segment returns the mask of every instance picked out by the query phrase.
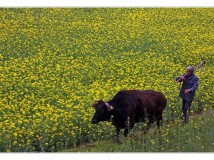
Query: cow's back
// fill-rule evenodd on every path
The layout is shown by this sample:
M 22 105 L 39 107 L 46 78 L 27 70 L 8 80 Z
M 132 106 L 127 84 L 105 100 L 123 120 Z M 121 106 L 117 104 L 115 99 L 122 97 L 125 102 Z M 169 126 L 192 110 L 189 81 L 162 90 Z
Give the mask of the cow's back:
M 162 106 L 166 105 L 167 101 L 165 97 L 161 92 L 157 92 L 152 90 L 122 90 L 117 93 L 111 101 L 119 105 L 120 103 L 124 104 L 128 103 L 127 104 L 131 102 L 131 103 L 142 104 L 146 106 L 149 105 L 154 104 Z
M 163 111 L 166 106 L 167 101 L 165 97 L 161 92 L 157 92 L 152 90 L 122 90 L 124 91 L 119 91 L 110 102 L 115 108 L 121 110 L 129 116 L 131 116 L 138 121 L 143 118 L 143 119 L 148 116 L 151 117 L 155 117 L 161 115 Z
M 167 102 L 167 100 L 164 95 L 160 92 L 153 91 L 149 90 L 144 90 L 146 91 L 139 91 L 140 93 L 140 97 L 139 95 L 141 103 L 140 107 L 144 108 L 145 110 L 146 108 L 147 113 L 152 115 L 155 114 L 162 114 L 163 111 L 166 106 Z

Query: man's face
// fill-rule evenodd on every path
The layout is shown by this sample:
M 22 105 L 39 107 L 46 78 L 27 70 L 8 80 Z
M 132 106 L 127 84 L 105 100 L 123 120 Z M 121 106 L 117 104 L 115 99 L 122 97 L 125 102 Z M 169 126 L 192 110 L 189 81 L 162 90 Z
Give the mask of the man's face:
M 193 74 L 193 71 L 189 69 L 187 69 L 187 75 L 190 76 Z

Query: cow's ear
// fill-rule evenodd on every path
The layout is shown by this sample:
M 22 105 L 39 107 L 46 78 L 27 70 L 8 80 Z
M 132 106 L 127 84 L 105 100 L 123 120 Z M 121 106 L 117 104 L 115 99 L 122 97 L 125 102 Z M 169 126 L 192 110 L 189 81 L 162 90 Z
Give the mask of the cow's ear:
M 100 99 L 94 102 L 97 104 L 103 103 L 103 101 L 104 100 Z
M 93 104 L 92 106 L 94 107 L 94 106 L 100 102 L 100 100 L 96 100 Z
M 95 101 L 92 105 L 92 106 L 94 109 L 97 103 L 98 105 L 98 101 Z

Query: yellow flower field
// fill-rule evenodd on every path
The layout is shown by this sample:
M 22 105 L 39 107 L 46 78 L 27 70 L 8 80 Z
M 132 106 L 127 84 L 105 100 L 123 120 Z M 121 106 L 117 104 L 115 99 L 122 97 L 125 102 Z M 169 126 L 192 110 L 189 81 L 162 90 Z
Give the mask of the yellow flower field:
M 169 120 L 179 119 L 181 115 L 181 102 L 178 96 L 180 84 L 175 83 L 175 77 L 184 73 L 187 66 L 196 64 L 205 59 L 206 64 L 203 70 L 196 70 L 196 74 L 199 78 L 199 88 L 192 106 L 193 111 L 213 109 L 213 104 L 214 36 L 214 8 L 208 8 L 125 8 L 46 8 L 41 9 L 37 8 L 0 8 L 0 15 L 0 143 L 0 152 L 33 151 L 60 151 L 65 148 L 74 147 L 79 144 L 96 140 L 107 139 L 114 133 L 111 124 L 107 122 L 96 126 L 89 124 L 94 112 L 90 104 L 99 99 L 110 100 L 121 89 L 150 89 L 163 92 L 168 100 L 168 105 L 164 113 L 164 121 Z

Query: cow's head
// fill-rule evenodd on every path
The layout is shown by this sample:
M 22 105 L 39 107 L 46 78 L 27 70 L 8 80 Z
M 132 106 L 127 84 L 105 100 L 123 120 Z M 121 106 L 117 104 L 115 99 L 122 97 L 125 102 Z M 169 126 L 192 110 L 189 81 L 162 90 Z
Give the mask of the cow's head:
M 97 101 L 92 105 L 95 109 L 95 113 L 91 121 L 92 124 L 97 124 L 101 121 L 110 121 L 111 115 L 111 110 L 113 110 L 113 107 L 109 105 L 110 104 L 104 102 L 103 100 L 98 100 L 100 101 Z

